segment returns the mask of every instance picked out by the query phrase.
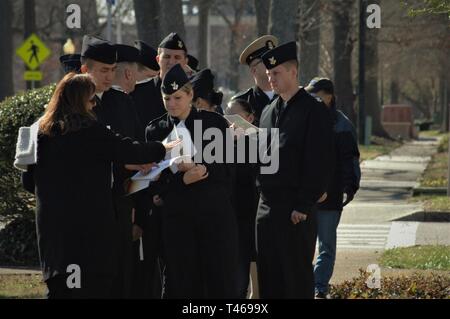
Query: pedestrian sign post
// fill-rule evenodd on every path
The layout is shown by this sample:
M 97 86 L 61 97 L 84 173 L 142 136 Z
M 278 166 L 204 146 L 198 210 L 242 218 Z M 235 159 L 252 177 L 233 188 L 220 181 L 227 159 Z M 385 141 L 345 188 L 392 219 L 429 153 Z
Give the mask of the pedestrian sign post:
M 30 70 L 36 70 L 49 56 L 51 52 L 39 38 L 35 34 L 31 34 L 22 44 L 16 51 L 17 55 L 23 60 Z
M 38 71 L 25 71 L 24 76 L 24 80 L 29 81 L 41 81 L 42 79 L 42 72 Z

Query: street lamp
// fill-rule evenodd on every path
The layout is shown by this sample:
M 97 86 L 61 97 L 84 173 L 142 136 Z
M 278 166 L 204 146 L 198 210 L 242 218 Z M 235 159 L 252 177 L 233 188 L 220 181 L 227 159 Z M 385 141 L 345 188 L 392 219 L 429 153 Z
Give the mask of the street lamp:
M 64 54 L 74 54 L 76 49 L 74 44 L 72 40 L 73 39 L 68 38 L 63 46 L 63 50 Z

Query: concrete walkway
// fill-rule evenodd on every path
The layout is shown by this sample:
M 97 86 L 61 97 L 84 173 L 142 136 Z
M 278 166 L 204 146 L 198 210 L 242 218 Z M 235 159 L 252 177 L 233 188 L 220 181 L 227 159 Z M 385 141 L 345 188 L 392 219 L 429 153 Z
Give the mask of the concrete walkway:
M 436 152 L 439 140 L 430 138 L 409 142 L 387 155 L 371 160 L 365 161 L 361 164 L 362 174 L 361 188 L 357 194 L 354 201 L 345 208 L 338 229 L 338 249 L 335 270 L 332 283 L 348 280 L 359 275 L 358 268 L 366 269 L 369 264 L 376 264 L 383 250 L 388 248 L 430 244 L 450 245 L 450 223 L 431 223 L 395 221 L 397 219 L 423 209 L 421 203 L 408 203 L 412 188 L 417 185 L 432 156 Z M 382 270 L 388 274 L 391 270 Z

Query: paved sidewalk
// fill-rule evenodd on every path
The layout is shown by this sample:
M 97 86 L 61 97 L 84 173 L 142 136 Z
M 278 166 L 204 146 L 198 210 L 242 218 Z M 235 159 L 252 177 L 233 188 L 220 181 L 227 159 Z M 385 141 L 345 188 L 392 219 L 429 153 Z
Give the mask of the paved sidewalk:
M 417 185 L 432 156 L 437 150 L 439 140 L 426 138 L 406 143 L 389 154 L 361 163 L 362 174 L 361 189 L 357 194 L 354 201 L 345 208 L 338 228 L 337 251 L 337 257 L 332 284 L 348 280 L 359 275 L 359 268 L 366 269 L 369 264 L 376 264 L 384 249 L 397 247 L 432 244 L 450 245 L 450 223 L 432 223 L 395 221 L 401 217 L 423 210 L 421 203 L 408 203 L 412 188 Z M 382 269 L 382 274 L 405 272 L 396 270 Z

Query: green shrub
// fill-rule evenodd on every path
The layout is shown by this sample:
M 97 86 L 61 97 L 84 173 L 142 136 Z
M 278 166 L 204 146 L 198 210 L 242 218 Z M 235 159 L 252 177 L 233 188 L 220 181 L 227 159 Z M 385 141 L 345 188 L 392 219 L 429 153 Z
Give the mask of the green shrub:
M 36 228 L 34 219 L 27 216 L 22 216 L 20 217 L 16 217 L 12 222 L 8 223 L 6 227 L 0 231 L 0 264 L 5 265 L 35 266 L 39 264 L 39 258 L 36 237 Z
M 0 103 L 0 222 L 5 222 L 12 219 L 17 216 L 32 215 L 33 211 L 34 201 L 32 197 L 25 192 L 21 186 L 20 179 L 20 172 L 13 167 L 18 131 L 21 126 L 29 126 L 43 113 L 44 107 L 49 101 L 54 90 L 54 84 L 46 87 L 21 93 L 6 99 Z
M 22 188 L 19 171 L 13 167 L 18 131 L 21 126 L 29 126 L 41 116 L 54 91 L 55 86 L 51 85 L 46 87 L 21 93 L 6 99 L 0 103 L 0 224 L 8 223 L 6 227 L 0 231 L 0 262 L 15 265 L 34 265 L 38 263 L 38 255 L 34 219 L 34 210 L 35 202 L 34 197 Z
M 450 276 L 433 274 L 429 275 L 423 275 L 415 272 L 412 276 L 389 277 L 381 277 L 381 289 L 368 288 L 366 282 L 369 277 L 369 273 L 367 273 L 362 269 L 360 269 L 360 276 L 341 284 L 331 285 L 330 294 L 331 298 L 336 299 L 450 299 Z

